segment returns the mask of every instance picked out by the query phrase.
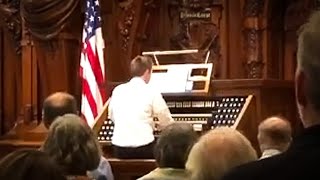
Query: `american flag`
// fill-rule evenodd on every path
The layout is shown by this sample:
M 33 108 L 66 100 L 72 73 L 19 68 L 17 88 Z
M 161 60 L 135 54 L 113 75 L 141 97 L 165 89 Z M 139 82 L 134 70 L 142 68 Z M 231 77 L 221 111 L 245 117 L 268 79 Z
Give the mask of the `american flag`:
M 106 101 L 107 96 L 104 88 L 105 78 L 105 69 L 103 53 L 104 45 L 104 41 L 102 36 L 101 25 L 101 21 L 99 1 L 97 0 L 86 0 L 85 22 L 83 31 L 82 44 L 82 48 L 80 64 L 80 73 L 82 84 L 81 112 L 82 117 L 83 117 L 91 128 L 94 124 L 94 120 L 101 111 L 103 106 Z

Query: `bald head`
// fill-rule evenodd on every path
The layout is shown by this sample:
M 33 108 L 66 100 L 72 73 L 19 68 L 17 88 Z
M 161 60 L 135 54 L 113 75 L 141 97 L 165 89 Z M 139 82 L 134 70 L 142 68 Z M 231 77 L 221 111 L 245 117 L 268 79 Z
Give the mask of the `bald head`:
M 261 151 L 263 151 L 267 149 L 277 149 L 281 151 L 282 151 L 286 150 L 291 141 L 292 130 L 291 127 L 290 123 L 286 120 L 282 118 L 278 117 L 270 117 L 261 122 L 258 129 L 258 140 L 260 144 Z
M 67 93 L 63 92 L 56 92 L 46 98 L 43 104 L 43 120 L 46 127 L 49 128 L 53 121 L 59 116 L 61 116 L 65 114 L 77 114 L 77 106 L 75 98 L 71 95 Z

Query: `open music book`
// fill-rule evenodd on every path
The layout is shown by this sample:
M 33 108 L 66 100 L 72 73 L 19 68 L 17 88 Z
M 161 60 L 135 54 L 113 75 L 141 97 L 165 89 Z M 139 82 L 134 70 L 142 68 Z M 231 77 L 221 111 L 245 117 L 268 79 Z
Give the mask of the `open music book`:
M 149 84 L 156 89 L 162 93 L 168 94 L 175 93 L 207 93 L 209 89 L 210 80 L 212 68 L 212 64 L 180 64 L 160 65 L 154 66 L 151 78 Z

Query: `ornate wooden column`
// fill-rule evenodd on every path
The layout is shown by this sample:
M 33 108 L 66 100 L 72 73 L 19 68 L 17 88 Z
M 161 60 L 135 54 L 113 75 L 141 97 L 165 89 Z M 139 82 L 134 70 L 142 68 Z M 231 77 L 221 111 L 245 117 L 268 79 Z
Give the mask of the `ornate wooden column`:
M 143 7 L 144 0 L 125 0 L 127 1 L 118 2 L 117 9 L 116 13 L 118 14 L 117 23 L 117 27 L 119 32 L 118 35 L 118 46 L 120 49 L 119 60 L 122 61 L 118 63 L 119 67 L 122 67 L 122 76 L 117 72 L 113 73 L 117 76 L 121 76 L 128 79 L 130 77 L 129 70 L 129 65 L 132 58 L 141 52 L 134 52 L 134 46 L 136 39 L 137 31 L 141 16 L 141 12 Z M 117 80 L 121 78 L 116 78 Z M 124 80 L 126 79 L 121 79 Z
M 245 63 L 247 78 L 263 78 L 265 74 L 265 61 L 263 58 L 263 34 L 262 34 L 265 29 L 265 25 L 261 16 L 264 9 L 265 2 L 266 0 L 243 0 L 243 11 L 244 21 L 243 28 L 244 26 L 243 33 L 243 43 L 245 59 Z
M 21 97 L 21 106 L 16 101 L 15 106 L 20 106 L 19 115 L 14 126 L 3 138 L 9 139 L 13 139 L 22 138 L 25 131 L 35 126 L 36 122 L 33 121 L 37 113 L 36 108 L 37 110 L 37 87 L 36 83 L 37 81 L 36 64 L 31 57 L 32 53 L 28 47 L 31 44 L 24 30 L 23 35 L 22 34 L 23 24 L 22 26 L 21 20 L 19 8 L 20 8 L 20 0 L 10 1 L 10 4 L 1 4 L 1 9 L 6 24 L 9 31 L 13 36 L 12 42 L 14 42 L 15 46 L 15 50 L 17 54 L 21 57 L 21 75 L 15 77 L 19 80 L 21 77 L 21 86 L 20 84 L 22 94 Z M 24 40 L 21 40 L 22 35 Z M 18 97 L 18 94 L 15 95 Z M 19 68 L 18 66 L 15 68 Z M 14 99 L 11 100 L 14 101 Z
M 41 111 L 39 108 L 39 99 L 40 101 L 39 92 L 40 86 L 39 81 L 38 72 L 38 64 L 37 53 L 35 48 L 34 41 L 32 37 L 27 28 L 23 25 L 24 29 L 23 30 L 21 46 L 22 44 L 22 60 L 23 64 L 22 69 L 22 73 L 23 79 L 22 86 L 24 90 L 22 96 L 22 103 L 24 115 L 23 117 L 25 124 L 30 124 L 30 126 L 22 132 L 21 139 L 28 140 L 35 140 L 32 138 L 30 138 L 30 134 L 34 129 L 37 125 L 41 118 Z

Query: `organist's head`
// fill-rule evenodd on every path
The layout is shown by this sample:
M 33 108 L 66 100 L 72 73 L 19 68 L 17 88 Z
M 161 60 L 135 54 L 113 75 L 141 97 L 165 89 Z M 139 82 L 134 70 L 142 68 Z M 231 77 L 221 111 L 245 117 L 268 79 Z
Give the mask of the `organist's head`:
M 43 121 L 45 126 L 49 129 L 50 126 L 56 118 L 65 114 L 77 114 L 77 104 L 75 98 L 71 95 L 65 92 L 57 92 L 52 94 L 46 98 L 43 104 Z
M 151 77 L 152 69 L 152 60 L 150 57 L 144 56 L 137 56 L 131 61 L 130 68 L 130 72 L 132 77 L 139 77 L 143 79 L 146 83 L 149 83 Z

